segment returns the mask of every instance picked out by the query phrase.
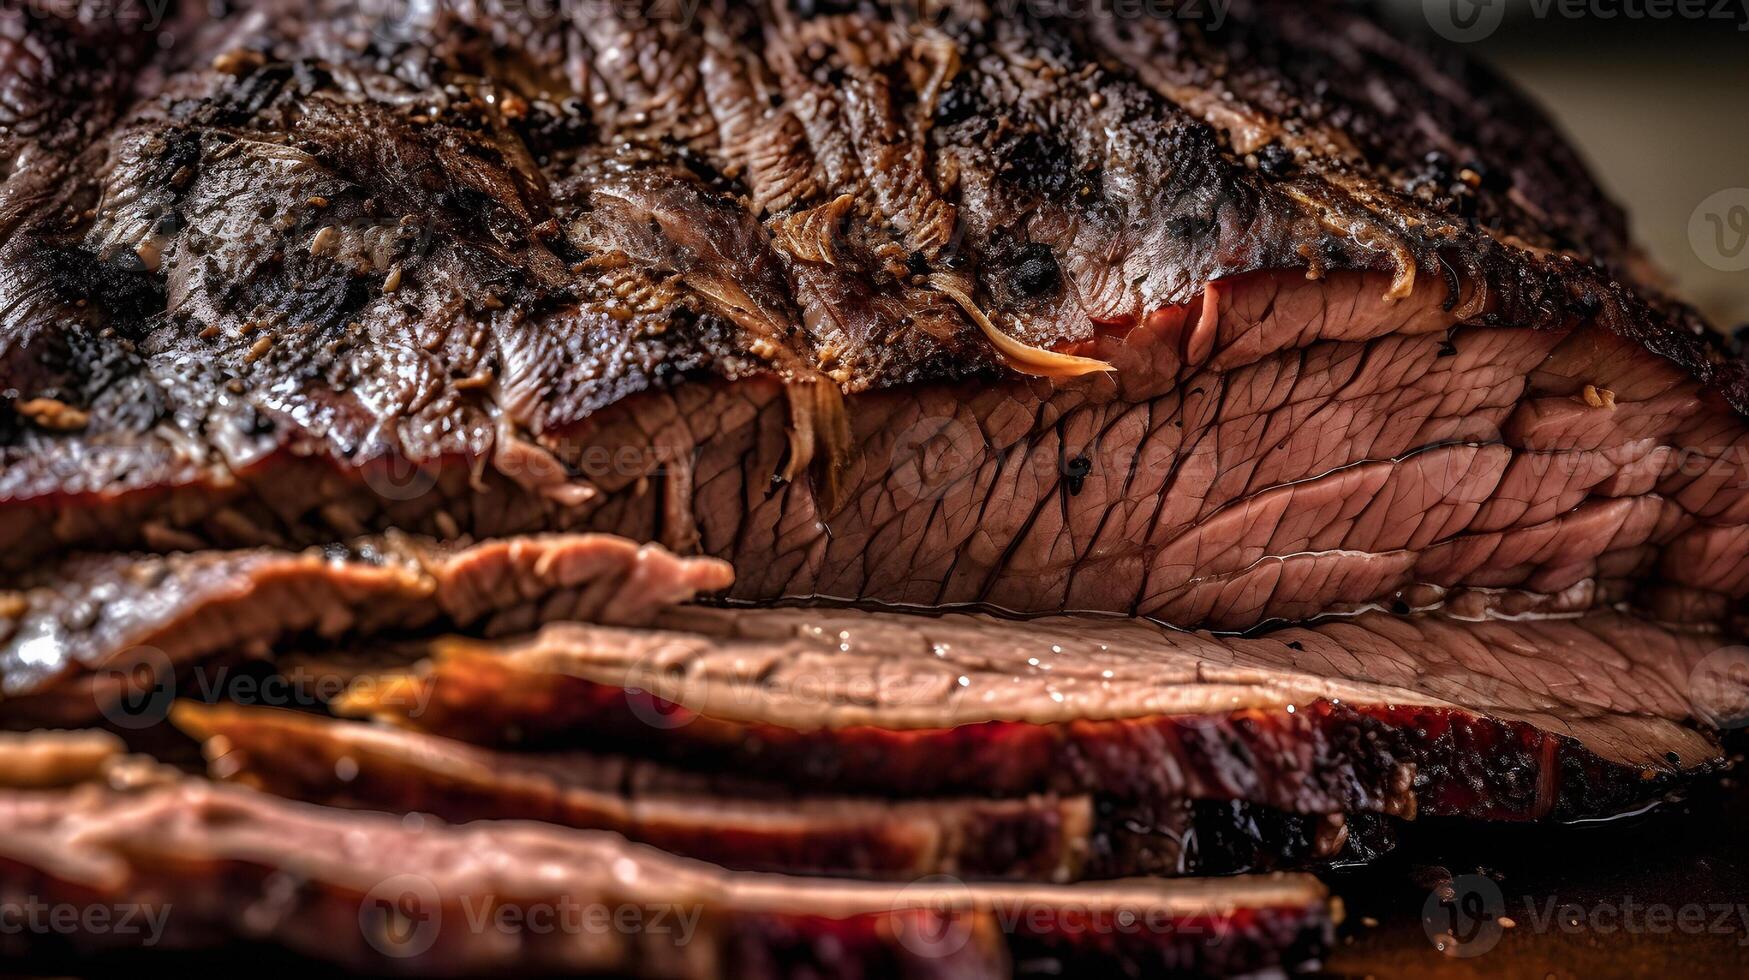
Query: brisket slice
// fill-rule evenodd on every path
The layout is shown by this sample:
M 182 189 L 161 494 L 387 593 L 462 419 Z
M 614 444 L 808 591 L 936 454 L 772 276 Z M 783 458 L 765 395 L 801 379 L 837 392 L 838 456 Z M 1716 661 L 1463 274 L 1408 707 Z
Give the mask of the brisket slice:
M 1476 70 L 1410 49 L 1344 9 L 1240 2 L 1221 31 L 1182 17 L 984 17 L 978 3 L 917 24 L 905 3 L 797 14 L 788 3 L 708 4 L 687 22 L 641 19 L 612 4 L 573 18 L 441 4 L 387 26 L 346 4 L 267 4 L 227 23 L 180 25 L 124 118 L 73 143 L 62 184 L 17 201 L 0 267 L 10 300 L 0 318 L 0 551 L 15 567 L 68 547 L 154 550 L 319 543 L 392 527 L 442 538 L 595 527 L 732 559 L 743 598 L 828 595 L 933 605 L 981 602 L 1026 612 L 1100 609 L 1233 629 L 1375 602 L 1433 605 L 1483 589 L 1523 589 L 1558 607 L 1623 601 L 1682 620 L 1728 620 L 1749 588 L 1744 547 L 1749 373 L 1700 336 L 1687 313 L 1640 295 L 1621 220 L 1534 111 Z M 1105 361 L 1114 371 L 1084 375 L 1002 342 L 998 336 Z M 102 73 L 89 48 L 73 42 L 56 56 Z
M 178 668 L 215 656 L 266 655 L 291 638 L 353 639 L 385 632 L 414 636 L 422 629 L 470 627 L 487 635 L 527 629 L 554 618 L 642 624 L 660 608 L 723 588 L 733 579 L 729 568 L 711 559 L 677 558 L 662 549 L 604 535 L 542 536 L 455 547 L 393 535 L 302 552 L 263 550 L 144 556 L 96 555 L 71 558 L 0 593 L 0 715 L 11 725 L 90 719 L 126 686 L 141 680 L 148 689 Z
M 1721 641 L 1604 611 L 1575 617 L 1461 621 L 1439 615 L 1364 614 L 1243 638 L 1181 632 L 1139 621 L 1080 618 L 1011 622 L 980 615 L 929 616 L 815 609 L 683 609 L 664 616 L 658 629 L 620 630 L 562 624 L 510 643 L 443 640 L 430 666 L 351 689 L 336 707 L 487 745 L 580 743 L 692 764 L 760 772 L 810 787 L 904 795 L 1094 793 L 1122 800 L 1197 799 L 1242 800 L 1295 813 L 1379 812 L 1520 819 L 1608 814 L 1655 798 L 1682 776 L 1722 764 L 1718 737 L 1693 724 L 1715 699 L 1741 705 L 1742 679 L 1724 680 L 1706 666 Z
M 212 775 L 291 798 L 338 806 L 432 814 L 455 823 L 486 819 L 529 819 L 588 829 L 612 830 L 638 842 L 739 870 L 840 874 L 907 880 L 936 874 L 1058 882 L 1140 875 L 1222 874 L 1372 857 L 1392 843 L 1384 820 L 1360 814 L 1357 820 L 1288 814 L 1235 801 L 1174 800 L 1144 807 L 1078 796 L 1037 795 L 1014 799 L 964 798 L 912 801 L 810 795 L 780 783 L 671 769 L 643 760 L 580 753 L 538 754 L 497 752 L 418 733 L 340 722 L 292 712 L 183 703 L 172 716 L 180 728 L 205 742 Z
M 0 792 L 0 894 L 83 904 L 140 902 L 149 910 L 167 910 L 164 945 L 171 948 L 229 940 L 267 943 L 354 971 L 468 976 L 496 972 L 674 976 L 1006 977 L 1010 958 L 1045 957 L 1110 973 L 1136 971 L 1231 975 L 1272 968 L 1315 954 L 1325 939 L 1329 912 L 1323 890 L 1311 879 L 1289 877 L 1084 885 L 965 885 L 944 877 L 901 887 L 731 873 L 627 843 L 616 835 L 515 823 L 483 823 L 462 827 L 288 804 L 256 793 L 193 783 L 168 783 L 122 792 L 89 786 L 72 792 Z M 116 930 L 63 937 L 78 949 L 98 948 L 141 941 Z
M 97 779 L 124 752 L 121 740 L 107 733 L 92 731 L 38 731 L 29 733 L 0 732 L 0 789 L 49 789 L 73 786 Z

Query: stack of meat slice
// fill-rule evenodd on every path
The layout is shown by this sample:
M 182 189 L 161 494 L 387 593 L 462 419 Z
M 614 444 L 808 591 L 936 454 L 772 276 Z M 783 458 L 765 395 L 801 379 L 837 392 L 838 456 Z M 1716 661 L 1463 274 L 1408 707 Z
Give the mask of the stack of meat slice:
M 0 879 L 10 908 L 111 908 L 117 927 L 69 937 L 83 950 L 118 945 L 209 946 L 227 936 L 270 940 L 292 952 L 363 970 L 475 975 L 491 972 L 672 976 L 1000 976 L 1014 954 L 1073 964 L 1197 973 L 1250 972 L 1315 948 L 1325 911 L 1322 889 L 1304 878 L 1158 883 L 1140 881 L 1081 886 L 969 884 L 949 879 L 900 885 L 732 873 L 629 843 L 616 834 L 565 830 L 524 822 L 481 822 L 462 827 L 428 826 L 422 821 L 286 805 L 259 794 L 190 782 L 178 776 L 115 764 L 104 775 L 118 787 L 0 791 Z M 35 736 L 36 742 L 5 746 L 44 765 L 62 753 L 83 761 L 89 744 L 56 745 L 54 736 Z M 29 932 L 11 929 L 0 949 Z M 120 929 L 122 912 L 140 920 Z
M 0 898 L 165 910 L 161 931 L 3 935 L 0 951 L 28 954 L 263 944 L 360 971 L 460 975 L 495 970 L 661 976 L 1000 976 L 1016 970 L 1236 974 L 1310 961 L 1328 940 L 1333 908 L 1309 870 L 1378 856 L 1402 820 L 1575 820 L 1642 808 L 1727 763 L 1720 731 L 1749 715 L 1741 639 L 1749 580 L 1749 368 L 1653 287 L 1614 210 L 1540 116 L 1472 66 L 1397 41 L 1344 6 L 1244 0 L 1210 24 L 1185 9 L 1009 10 L 979 3 L 704 2 L 683 17 L 630 5 L 421 4 L 395 19 L 370 5 L 255 0 L 216 20 L 199 4 L 156 24 L 0 14 L 0 623 L 0 839 Z

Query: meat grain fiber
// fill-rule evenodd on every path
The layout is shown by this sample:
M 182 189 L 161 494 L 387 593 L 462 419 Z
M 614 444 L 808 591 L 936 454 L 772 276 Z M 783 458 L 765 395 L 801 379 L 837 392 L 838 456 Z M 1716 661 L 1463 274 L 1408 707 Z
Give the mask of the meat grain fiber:
M 1026 613 L 1101 610 L 1235 629 L 1381 602 L 1437 603 L 1505 587 L 1585 606 L 1627 601 L 1671 619 L 1729 621 L 1749 590 L 1745 369 L 1643 284 L 1620 218 L 1544 120 L 1479 70 L 1398 42 L 1341 6 L 1250 0 L 1215 24 L 1099 8 L 1033 16 L 956 3 L 921 21 L 912 5 L 705 2 L 683 20 L 602 3 L 574 16 L 442 3 L 383 24 L 348 4 L 249 3 L 218 23 L 187 10 L 161 51 L 128 34 L 150 72 L 109 54 L 104 25 L 15 20 L 17 94 L 34 123 L 8 131 L 31 154 L 6 181 L 0 539 L 10 564 L 69 548 L 139 550 L 318 545 L 391 528 L 441 538 L 592 528 L 733 560 L 742 599 L 825 596 L 931 605 L 983 602 Z

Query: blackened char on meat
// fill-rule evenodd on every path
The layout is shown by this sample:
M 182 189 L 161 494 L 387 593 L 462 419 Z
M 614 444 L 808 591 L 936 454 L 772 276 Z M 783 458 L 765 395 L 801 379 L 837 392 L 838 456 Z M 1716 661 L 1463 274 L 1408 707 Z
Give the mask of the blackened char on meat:
M 732 559 L 740 597 L 823 596 L 929 604 L 986 603 L 1026 612 L 1100 609 L 1233 629 L 1379 602 L 1428 606 L 1508 587 L 1568 608 L 1627 602 L 1670 619 L 1728 621 L 1749 589 L 1744 368 L 1701 337 L 1693 317 L 1646 290 L 1620 220 L 1538 115 L 1474 69 L 1401 43 L 1335 5 L 1240 2 L 1218 29 L 1175 15 L 995 16 L 974 2 L 920 22 L 911 4 L 793 5 L 704 3 L 690 20 L 648 17 L 615 3 L 561 19 L 486 4 L 437 4 L 387 24 L 347 5 L 253 4 L 221 22 L 180 24 L 116 119 L 56 143 L 67 179 L 17 202 L 6 247 L 0 539 L 11 562 L 67 548 L 307 545 L 392 527 L 441 538 L 594 527 Z M 40 46 L 48 73 L 111 72 L 78 43 Z
M 455 826 L 298 806 L 248 791 L 171 781 L 122 792 L 93 786 L 58 792 L 0 791 L 0 895 L 24 885 L 41 901 L 131 903 L 154 914 L 168 907 L 164 934 L 150 936 L 163 949 L 209 946 L 216 938 L 261 941 L 358 972 L 459 976 L 508 971 L 541 975 L 953 977 L 1008 977 L 1012 962 L 1037 958 L 1110 974 L 1237 975 L 1292 965 L 1327 942 L 1330 912 L 1322 887 L 1306 877 L 1121 882 L 1070 886 L 924 883 L 906 886 L 732 873 L 628 843 L 617 835 L 514 822 Z M 111 930 L 62 936 L 0 936 L 0 950 L 65 941 L 82 950 L 142 945 L 146 931 Z M 604 913 L 616 928 L 595 928 L 572 917 Z

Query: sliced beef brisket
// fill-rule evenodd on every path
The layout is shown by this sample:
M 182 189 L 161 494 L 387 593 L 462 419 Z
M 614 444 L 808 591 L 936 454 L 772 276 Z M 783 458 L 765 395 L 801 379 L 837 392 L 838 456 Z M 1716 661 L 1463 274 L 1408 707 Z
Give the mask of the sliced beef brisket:
M 1606 814 L 1656 798 L 1675 778 L 1724 762 L 1717 738 L 1694 726 L 1721 691 L 1690 688 L 1719 639 L 1660 627 L 1610 612 L 1547 619 L 1458 621 L 1445 616 L 1372 613 L 1242 638 L 1182 632 L 1138 621 L 1076 618 L 1015 623 L 978 615 L 929 616 L 813 609 L 675 610 L 655 630 L 619 630 L 562 624 L 508 643 L 444 640 L 431 666 L 352 689 L 339 708 L 487 744 L 580 742 L 684 762 L 785 774 L 807 785 L 912 796 L 971 793 L 1093 792 L 1120 799 L 1238 799 L 1302 814 L 1359 811 L 1513 819 Z
M 603 536 L 553 536 L 451 550 L 400 538 L 299 555 L 269 551 L 75 559 L 42 574 L 47 585 L 14 593 L 4 718 L 23 726 L 45 716 L 85 719 L 140 684 L 149 690 L 173 672 L 311 641 L 403 642 L 424 629 L 465 628 L 484 638 L 568 618 L 655 627 L 638 630 L 564 623 L 496 648 L 459 638 L 441 643 L 436 671 L 350 689 L 342 707 L 404 717 L 439 732 L 490 743 L 577 731 L 641 744 L 633 751 L 744 752 L 743 763 L 783 766 L 815 787 L 911 794 L 1089 792 L 1169 806 L 1184 798 L 1245 802 L 1295 813 L 1434 811 L 1518 817 L 1610 811 L 1660 791 L 1672 777 L 1719 763 L 1719 742 L 1700 727 L 1732 716 L 1745 694 L 1735 680 L 1703 669 L 1729 641 L 1715 630 L 1662 626 L 1610 611 L 1546 613 L 1541 599 L 1499 590 L 1470 594 L 1440 613 L 1365 613 L 1244 638 L 1178 631 L 1138 621 L 1081 617 L 1016 623 L 973 614 L 938 617 L 822 609 L 669 609 L 675 603 L 728 584 L 727 567 Z M 1251 746 L 1230 758 L 1217 739 L 1147 735 L 1148 727 L 1188 724 Z M 670 727 L 660 713 L 666 700 L 710 721 Z M 1209 757 L 1163 775 L 1155 756 L 1180 753 Z M 1257 739 L 1283 739 L 1290 755 L 1273 767 Z M 1264 734 L 1228 731 L 1248 713 Z M 965 758 L 936 764 L 929 755 L 948 746 Z M 1518 746 L 1510 756 L 1487 757 L 1493 743 Z
M 485 819 L 537 819 L 566 826 L 615 831 L 639 842 L 740 870 L 830 873 L 908 880 L 934 875 L 1063 882 L 1147 874 L 1225 874 L 1366 858 L 1390 846 L 1393 832 L 1383 819 L 1359 815 L 1354 821 L 1284 813 L 1235 801 L 1164 800 L 1145 807 L 1077 795 L 1045 794 L 1013 799 L 958 798 L 916 801 L 813 795 L 792 784 L 671 769 L 643 760 L 576 753 L 540 754 L 494 752 L 441 738 L 281 711 L 181 704 L 174 715 L 179 727 L 205 742 L 214 776 L 306 801 L 400 812 L 430 813 L 455 823 Z
M 389 632 L 404 636 L 435 628 L 472 627 L 487 635 L 519 630 L 556 618 L 642 624 L 660 608 L 727 587 L 734 576 L 727 566 L 710 559 L 678 558 L 659 548 L 604 535 L 542 536 L 455 547 L 393 535 L 298 553 L 270 549 L 147 556 L 101 555 L 74 557 L 0 592 L 0 720 L 16 725 L 55 721 L 87 722 L 136 680 L 149 690 L 172 672 L 206 658 L 266 655 L 290 639 L 363 637 Z
M 138 902 L 145 911 L 168 909 L 161 946 L 171 949 L 223 940 L 267 941 L 305 956 L 360 971 L 462 976 L 491 972 L 708 977 L 723 976 L 1006 977 L 1011 957 L 1052 959 L 1106 971 L 1230 975 L 1277 967 L 1314 954 L 1326 940 L 1329 912 L 1322 887 L 1303 877 L 1073 885 L 962 885 L 950 879 L 900 886 L 731 873 L 627 843 L 618 836 L 511 822 L 460 827 L 294 805 L 248 791 L 172 782 L 121 792 L 89 786 L 70 792 L 0 791 L 0 895 L 28 894 L 49 902 Z M 77 930 L 63 937 L 6 936 L 3 943 L 62 941 L 83 949 L 140 943 L 143 934 Z

